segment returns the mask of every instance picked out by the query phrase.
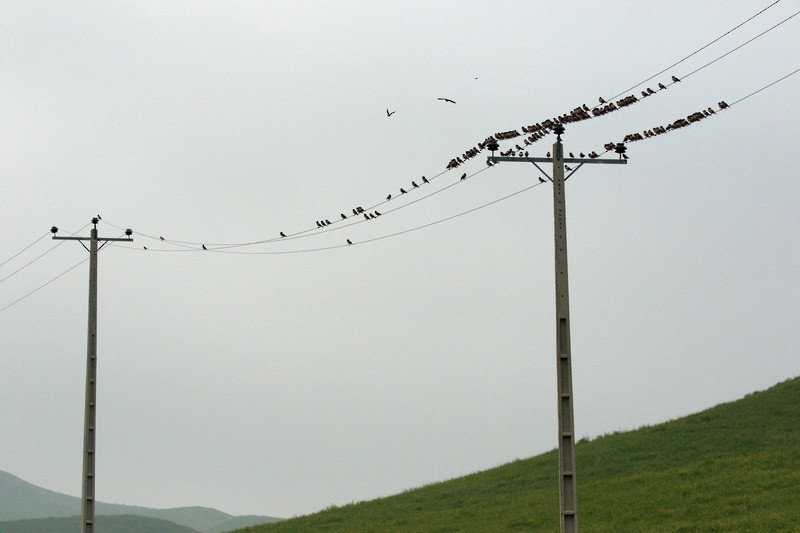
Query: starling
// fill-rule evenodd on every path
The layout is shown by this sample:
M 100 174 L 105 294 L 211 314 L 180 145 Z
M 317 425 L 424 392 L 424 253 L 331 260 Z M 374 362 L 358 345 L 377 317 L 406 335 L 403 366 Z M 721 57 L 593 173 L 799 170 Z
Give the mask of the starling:
M 281 230 L 280 235 L 283 238 L 287 236 L 284 233 L 284 231 L 283 233 Z
M 369 220 L 368 214 L 366 212 L 364 215 L 365 220 Z
M 207 247 L 203 244 L 202 243 L 202 248 L 203 250 L 207 250 Z
M 659 83 L 658 85 L 660 90 L 666 89 L 666 87 L 663 83 Z
M 604 104 L 607 102 L 601 97 L 598 98 L 600 104 Z
M 142 248 L 145 250 L 149 250 L 148 249 L 146 246 Z
M 583 153 L 581 153 L 579 154 L 580 158 L 585 158 L 585 154 Z
M 574 158 L 574 156 L 572 152 L 570 152 L 569 155 L 570 158 Z
M 412 181 L 411 183 L 414 188 L 416 188 L 419 186 L 414 182 L 416 181 Z
M 682 81 L 680 79 L 673 75 L 672 77 L 672 81 L 674 82 L 678 82 Z
M 538 178 L 541 183 L 545 183 L 545 179 L 541 177 Z
M 461 177 L 460 180 L 462 180 L 462 181 L 466 179 L 467 175 L 465 172 Z
M 381 213 L 377 211 L 375 211 L 375 216 L 378 217 L 376 216 L 381 216 Z
M 345 214 L 341 213 L 340 215 L 342 219 L 346 219 L 348 217 Z
M 402 187 L 400 190 L 401 194 L 406 194 L 406 192 Z
M 163 241 L 165 240 L 163 236 L 160 236 L 160 240 Z
M 355 215 L 359 214 L 358 213 L 356 209 L 353 209 L 353 214 Z
M 391 200 L 392 196 L 390 193 L 386 198 L 387 202 L 389 200 Z
M 348 245 L 352 245 L 353 244 L 351 240 L 349 239 L 347 239 L 347 243 Z
M 429 182 L 425 176 L 422 176 L 422 179 L 423 183 L 429 183 Z

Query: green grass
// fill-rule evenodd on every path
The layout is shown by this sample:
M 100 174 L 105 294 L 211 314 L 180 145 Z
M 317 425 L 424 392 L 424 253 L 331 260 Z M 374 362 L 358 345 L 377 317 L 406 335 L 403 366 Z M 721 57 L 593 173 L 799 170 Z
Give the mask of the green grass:
M 684 418 L 629 432 L 617 433 L 577 443 L 578 489 L 581 530 L 588 532 L 659 532 L 800 531 L 800 377 L 743 398 Z M 550 452 L 472 475 L 411 490 L 392 497 L 327 509 L 315 514 L 242 530 L 248 532 L 341 531 L 375 532 L 442 531 L 558 531 L 558 472 L 556 451 Z

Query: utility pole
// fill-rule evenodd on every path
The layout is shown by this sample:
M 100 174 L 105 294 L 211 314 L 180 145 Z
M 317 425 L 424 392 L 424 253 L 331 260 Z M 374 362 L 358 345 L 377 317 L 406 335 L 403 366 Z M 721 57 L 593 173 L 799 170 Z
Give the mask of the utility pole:
M 98 238 L 97 224 L 100 219 L 92 218 L 93 228 L 89 237 L 57 237 L 58 227 L 52 226 L 53 240 L 77 240 L 90 254 L 87 351 L 87 358 L 83 451 L 82 503 L 81 520 L 82 533 L 94 533 L 95 489 L 95 440 L 96 406 L 97 337 L 97 264 L 98 252 L 108 241 L 132 241 L 132 230 L 128 229 L 125 232 L 126 238 Z M 82 243 L 86 240 L 90 242 L 89 249 Z M 100 240 L 103 244 L 97 247 Z
M 585 164 L 626 164 L 627 160 L 623 156 L 626 147 L 621 143 L 616 145 L 615 152 L 619 154 L 620 159 L 580 158 L 564 158 L 561 136 L 564 132 L 564 126 L 558 123 L 552 130 L 558 136 L 552 148 L 552 157 L 497 157 L 493 155 L 488 158 L 490 162 L 520 162 L 533 163 L 553 184 L 555 261 L 556 333 L 556 345 L 559 460 L 560 532 L 565 533 L 578 533 L 578 512 L 574 428 L 574 419 L 570 330 L 567 251 L 566 215 L 564 181 Z M 553 162 L 552 178 L 538 166 L 537 162 Z M 565 162 L 579 164 L 565 177 Z M 493 152 L 499 148 L 496 142 L 487 146 Z

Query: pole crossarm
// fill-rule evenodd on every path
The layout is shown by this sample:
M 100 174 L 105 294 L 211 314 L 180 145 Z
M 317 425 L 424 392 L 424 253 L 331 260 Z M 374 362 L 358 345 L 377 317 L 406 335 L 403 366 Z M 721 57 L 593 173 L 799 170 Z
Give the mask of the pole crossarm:
M 509 162 L 552 163 L 554 159 L 550 157 L 522 157 L 500 156 L 489 156 L 487 161 L 494 162 Z M 561 160 L 565 163 L 596 164 L 627 164 L 627 159 L 612 159 L 590 158 L 564 158 Z
M 71 240 L 86 241 L 90 241 L 93 239 L 90 237 L 67 237 L 53 236 L 52 239 L 55 240 Z M 97 237 L 96 241 L 121 241 L 132 242 L 133 239 L 129 237 L 123 238 L 111 238 Z

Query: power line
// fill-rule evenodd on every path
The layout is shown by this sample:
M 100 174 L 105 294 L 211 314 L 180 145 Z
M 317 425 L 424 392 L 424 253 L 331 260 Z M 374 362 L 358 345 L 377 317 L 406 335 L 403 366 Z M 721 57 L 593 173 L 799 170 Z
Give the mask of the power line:
M 794 71 L 771 83 L 733 102 L 728 105 L 732 106 L 760 92 L 784 80 L 800 71 L 800 68 Z
M 64 242 L 60 242 L 30 261 L 13 272 L 4 277 L 0 279 L 0 283 L 1 283 L 29 266 L 37 261 L 52 251 Z M 18 255 L 23 252 L 20 252 L 14 255 L 15 258 Z M 86 225 L 84 227 L 78 230 L 78 232 L 84 229 Z M 26 249 L 33 245 L 32 244 L 25 248 Z M 42 239 L 38 238 L 36 242 Z M 71 235 L 74 235 L 76 232 Z
M 0 263 L 0 267 L 4 266 L 4 265 L 18 256 L 38 242 L 48 236 L 50 232 L 48 231 L 40 237 L 24 248 L 18 252 L 2 263 Z
M 50 284 L 87 261 L 89 258 L 87 257 L 55 277 L 14 301 L 4 307 L 0 308 L 0 312 L 5 310 L 28 297 Z
M 643 80 L 629 88 L 610 98 L 612 101 L 622 95 L 644 84 L 690 58 L 705 49 L 709 47 L 731 33 L 757 17 L 780 2 L 782 0 L 777 0 L 766 7 L 713 40 L 676 62 L 672 64 L 648 78 Z

